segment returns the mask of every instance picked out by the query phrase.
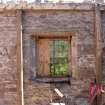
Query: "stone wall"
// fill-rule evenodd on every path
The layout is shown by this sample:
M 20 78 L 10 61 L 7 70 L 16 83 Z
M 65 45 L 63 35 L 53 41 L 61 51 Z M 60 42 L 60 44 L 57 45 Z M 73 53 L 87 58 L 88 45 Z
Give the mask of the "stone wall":
M 24 69 L 24 91 L 25 105 L 49 105 L 50 101 L 57 102 L 59 101 L 67 103 L 68 101 L 68 105 L 78 103 L 77 105 L 88 105 L 87 99 L 88 97 L 89 84 L 90 80 L 94 78 L 95 74 L 95 42 L 94 25 L 95 21 L 94 16 L 94 11 L 69 11 L 58 10 L 58 11 L 50 8 L 48 11 L 47 9 L 42 11 L 38 10 L 35 11 L 31 10 L 24 10 L 22 14 L 23 34 L 23 41 Z M 32 39 L 31 34 L 32 36 L 33 32 L 73 32 L 77 33 L 74 39 L 76 38 L 76 46 L 77 50 L 76 57 L 77 61 L 76 62 L 76 67 L 74 67 L 78 73 L 78 80 L 71 79 L 71 87 L 70 85 L 65 83 L 61 84 L 56 83 L 52 84 L 46 83 L 39 83 L 34 80 L 36 76 L 36 67 L 37 63 L 35 59 L 36 54 L 35 56 L 36 50 L 35 52 L 36 43 L 34 39 Z M 16 38 L 17 34 L 16 25 L 16 14 L 14 10 L 14 12 L 8 11 L 9 12 L 4 11 L 6 12 L 0 12 L 0 105 L 18 105 L 17 87 L 16 83 L 17 83 L 16 60 Z M 56 95 L 53 91 L 54 88 L 57 88 L 64 94 L 66 98 L 64 99 L 59 99 L 55 100 Z M 103 40 L 104 38 L 104 31 L 105 15 L 103 12 L 102 16 L 103 36 Z M 104 68 L 104 60 L 105 56 L 103 52 L 103 73 L 105 71 Z M 103 41 L 103 50 L 104 52 L 104 39 Z M 92 5 L 88 8 L 92 9 Z M 72 8 L 69 6 L 68 4 L 69 8 Z
M 24 89 L 25 99 L 25 104 L 28 105 L 48 105 L 51 100 L 51 95 L 52 91 L 51 89 L 52 87 L 56 87 L 56 84 L 51 85 L 49 84 L 43 84 L 39 83 L 39 84 L 34 81 L 32 83 L 33 73 L 35 77 L 35 66 L 33 58 L 35 58 L 35 55 L 33 55 L 33 48 L 35 51 L 35 46 L 32 45 L 36 43 L 34 42 L 32 42 L 31 36 L 33 32 L 76 32 L 77 42 L 77 70 L 79 74 L 79 79 L 84 80 L 86 81 L 82 83 L 84 83 L 87 81 L 86 85 L 88 87 L 89 85 L 88 79 L 90 79 L 94 78 L 95 64 L 95 56 L 94 29 L 94 12 L 90 11 L 87 12 L 85 11 L 78 12 L 74 11 L 29 11 L 30 12 L 24 11 L 23 14 L 23 34 L 24 58 L 24 79 L 25 85 Z M 83 92 L 86 91 L 86 94 L 88 94 L 88 88 L 87 88 L 85 87 L 86 90 L 85 91 L 80 85 L 82 84 L 78 81 L 76 82 L 72 82 L 76 85 L 72 85 L 72 87 L 76 88 L 78 92 L 72 94 L 71 88 L 68 84 L 64 85 L 60 85 L 56 88 L 58 88 L 68 97 L 68 101 L 71 98 L 81 95 Z M 86 101 L 86 105 L 87 103 L 87 95 L 85 95 L 81 97 L 84 99 L 80 99 Z M 79 86 L 80 86 L 80 91 L 79 90 L 77 87 Z M 79 100 L 77 97 L 78 100 L 76 101 L 80 101 Z M 77 105 L 81 105 L 83 104 L 79 104 Z M 71 99 L 74 100 L 76 99 Z
M 15 13 L 10 12 L 6 12 L 4 13 L 0 13 L 0 105 L 17 105 L 17 87 L 16 83 L 17 79 L 16 74 L 16 17 Z
M 23 41 L 24 47 L 24 67 L 26 67 L 25 74 L 27 78 L 30 78 L 29 72 L 32 68 L 31 58 L 33 58 L 31 53 L 32 53 L 32 42 L 31 36 L 33 33 L 34 32 L 76 32 L 77 42 L 77 51 L 78 51 L 77 55 L 78 59 L 77 58 L 78 71 L 84 71 L 81 73 L 85 73 L 82 75 L 83 74 L 79 73 L 81 79 L 83 76 L 88 78 L 89 76 L 89 79 L 92 73 L 92 77 L 93 76 L 95 68 L 95 51 L 94 26 L 94 13 L 92 12 L 67 12 L 61 11 L 57 12 L 55 11 L 51 11 L 47 12 L 47 11 L 42 12 L 38 11 L 36 12 L 24 12 L 23 15 L 23 28 L 24 30 L 23 35 L 24 39 L 23 37 L 24 43 Z M 87 76 L 87 72 L 89 72 L 88 74 Z

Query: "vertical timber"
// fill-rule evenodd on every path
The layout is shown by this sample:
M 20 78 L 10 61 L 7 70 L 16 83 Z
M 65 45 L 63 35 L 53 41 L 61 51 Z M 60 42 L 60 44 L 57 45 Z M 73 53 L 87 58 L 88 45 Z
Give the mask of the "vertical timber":
M 23 88 L 23 55 L 22 40 L 22 11 L 21 10 L 17 10 L 17 15 L 16 13 L 17 18 L 16 16 L 17 20 L 17 53 L 16 51 L 17 55 L 17 88 L 18 100 L 17 98 L 18 105 L 24 105 L 24 101 Z
M 96 44 L 96 80 L 97 84 L 100 84 L 101 86 L 102 76 L 102 43 L 101 36 L 102 32 L 101 25 L 101 15 L 100 8 L 98 4 L 96 4 L 95 9 L 95 30 Z M 100 105 L 101 101 L 101 96 L 99 95 L 97 95 L 97 105 Z

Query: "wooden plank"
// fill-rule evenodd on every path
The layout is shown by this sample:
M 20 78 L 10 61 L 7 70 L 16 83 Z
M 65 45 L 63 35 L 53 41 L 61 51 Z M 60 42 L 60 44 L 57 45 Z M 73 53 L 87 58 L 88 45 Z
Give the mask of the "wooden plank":
M 36 37 L 45 38 L 55 38 L 53 37 L 57 38 L 56 37 L 60 38 L 64 38 L 67 37 L 68 39 L 68 36 L 75 36 L 75 32 L 33 32 L 32 35 L 32 37 Z
M 51 40 L 56 39 L 64 39 L 64 40 L 68 38 L 67 36 L 48 36 L 44 35 L 46 36 L 38 36 L 39 39 L 53 39 Z
M 96 44 L 96 80 L 97 84 L 101 84 L 102 80 L 102 43 L 101 36 L 102 32 L 101 25 L 101 16 L 100 9 L 99 5 L 96 5 L 95 8 L 95 30 Z M 100 94 L 98 94 L 97 99 L 97 105 L 100 105 L 101 101 L 101 97 Z
M 96 13 L 96 21 L 95 19 L 96 25 L 95 24 L 96 28 L 95 30 L 96 36 L 96 79 L 98 84 L 100 84 L 102 80 L 102 41 L 101 36 L 102 32 L 101 25 L 101 14 L 99 8 L 99 6 L 96 6 L 96 11 L 95 9 Z
M 17 20 L 16 22 L 17 24 L 17 28 L 16 26 L 17 30 L 17 52 L 16 50 L 17 58 L 17 91 L 18 97 L 17 102 L 18 104 L 16 105 L 24 105 L 23 96 L 23 66 L 22 62 L 23 64 L 22 56 L 23 58 L 22 51 L 22 11 L 21 10 L 17 10 L 17 15 L 16 13 L 17 18 L 16 16 Z
M 68 77 L 49 77 L 51 78 L 47 77 L 39 77 L 35 80 L 38 82 L 45 83 L 67 83 L 65 82 L 70 83 L 70 78 Z
M 49 70 L 50 72 L 49 68 L 50 60 L 50 52 L 49 43 L 49 39 L 39 39 L 38 44 L 38 49 L 39 49 L 38 53 L 39 51 L 38 56 L 39 60 L 38 61 L 40 62 L 38 62 L 40 66 L 39 65 L 38 71 L 38 75 L 41 76 L 49 76 L 50 74 Z

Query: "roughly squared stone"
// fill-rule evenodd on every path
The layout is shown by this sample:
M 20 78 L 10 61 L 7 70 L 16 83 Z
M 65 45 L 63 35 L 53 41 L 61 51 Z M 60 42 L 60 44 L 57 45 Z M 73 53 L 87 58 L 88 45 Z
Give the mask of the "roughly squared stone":
M 79 99 L 75 100 L 76 105 L 89 105 L 88 100 L 84 98 L 77 98 Z

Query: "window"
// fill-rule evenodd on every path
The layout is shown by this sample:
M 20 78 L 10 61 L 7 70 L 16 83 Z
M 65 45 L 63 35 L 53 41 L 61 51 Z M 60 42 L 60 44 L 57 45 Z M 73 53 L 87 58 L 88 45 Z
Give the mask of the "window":
M 50 39 L 44 38 L 46 39 L 41 38 L 43 39 L 40 38 L 38 42 L 38 48 L 37 46 L 38 50 L 37 48 L 38 52 L 38 76 L 41 77 L 64 77 L 68 75 L 69 64 L 68 60 L 69 56 L 69 45 L 70 45 L 68 40 L 66 39 L 59 39 L 53 38 L 55 39 Z
M 51 76 L 67 76 L 68 72 L 68 53 L 69 49 L 68 51 L 69 45 L 68 41 L 64 40 L 51 40 L 50 42 L 49 40 L 50 50 L 50 72 Z
M 35 39 L 35 48 L 32 50 L 36 50 L 32 52 L 35 53 L 35 57 L 32 58 L 35 59 L 34 66 L 35 64 L 35 70 L 34 74 L 35 76 L 35 80 L 37 80 L 43 82 L 64 82 L 64 81 L 68 82 L 70 81 L 70 77 L 77 78 L 78 78 L 77 63 L 77 36 L 75 32 L 43 32 L 45 33 L 39 32 L 41 33 L 37 32 L 39 33 L 34 33 L 32 34 L 32 38 Z

